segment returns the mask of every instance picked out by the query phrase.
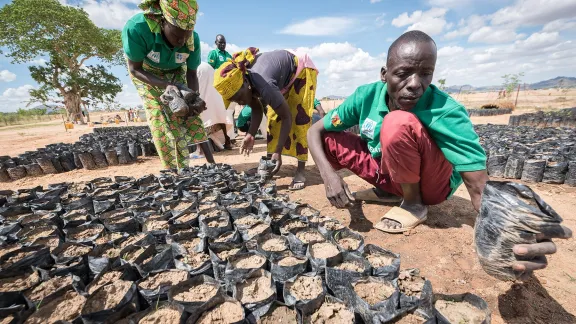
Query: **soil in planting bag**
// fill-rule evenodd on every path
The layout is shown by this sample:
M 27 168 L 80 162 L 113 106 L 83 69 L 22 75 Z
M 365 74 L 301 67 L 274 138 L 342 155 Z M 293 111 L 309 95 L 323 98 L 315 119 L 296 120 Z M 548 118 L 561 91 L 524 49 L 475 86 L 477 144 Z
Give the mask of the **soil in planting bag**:
M 95 276 L 88 286 L 86 286 L 85 291 L 88 295 L 92 295 L 95 291 L 104 286 L 111 283 L 122 280 L 123 281 L 137 281 L 141 278 L 136 270 L 131 266 L 127 264 L 115 267 L 110 264 L 102 271 L 99 275 Z
M 127 239 L 128 239 L 129 235 L 128 233 L 122 233 L 110 232 L 106 231 L 102 233 L 101 234 L 94 242 L 95 245 L 101 245 L 109 243 L 119 247 L 120 243 L 121 243 Z
M 252 202 L 248 200 L 238 200 L 233 203 L 227 206 L 226 208 L 232 217 L 233 219 L 237 219 L 251 213 L 255 213 L 254 207 L 252 206 Z
M 161 271 L 156 271 L 152 272 L 147 276 L 136 282 L 140 295 L 145 299 L 150 306 L 155 307 L 156 301 L 164 301 L 168 299 L 168 291 L 174 286 L 189 279 L 189 272 L 182 270 L 163 270 Z
M 362 253 L 364 248 L 364 240 L 363 236 L 355 232 L 354 232 L 347 228 L 333 232 L 332 237 L 333 240 L 341 251 L 346 252 L 351 252 Z
M 287 305 L 292 306 L 301 311 L 305 315 L 311 314 L 320 307 L 324 300 L 324 298 L 327 293 L 326 287 L 320 275 L 318 275 L 314 272 L 310 273 L 298 274 L 297 276 L 286 281 L 284 285 L 283 295 L 284 301 Z
M 12 180 L 19 180 L 24 178 L 27 176 L 25 167 L 23 166 L 15 166 L 17 167 L 9 168 L 7 170 L 8 174 Z
M 71 260 L 66 263 L 55 264 L 50 268 L 48 269 L 50 277 L 61 276 L 65 276 L 71 274 L 75 276 L 80 278 L 82 283 L 84 284 L 88 283 L 89 277 L 89 270 L 84 258 L 80 257 Z M 75 286 L 78 287 L 78 285 Z
M 31 164 L 25 165 L 26 172 L 28 176 L 35 177 L 41 176 L 44 174 L 42 170 L 38 164 L 32 163 L 34 164 Z
M 213 243 L 209 245 L 208 250 L 210 258 L 212 265 L 214 276 L 217 280 L 224 281 L 225 277 L 225 272 L 228 261 L 231 257 L 235 255 L 240 253 L 244 253 L 247 251 L 245 247 L 242 243 L 232 244 L 234 243 Z
M 510 182 L 501 182 L 489 181 L 483 191 L 480 213 L 477 219 L 475 227 L 475 244 L 480 263 L 487 273 L 501 280 L 515 280 L 515 274 L 511 265 L 518 260 L 512 250 L 515 244 L 536 244 L 536 234 L 541 233 L 556 237 L 564 231 L 561 225 L 562 219 L 553 209 L 528 187 L 524 185 Z
M 400 295 L 395 281 L 390 281 L 381 277 L 363 277 L 361 278 L 356 278 L 344 285 L 334 292 L 336 297 L 342 299 L 345 303 L 353 308 L 361 317 L 365 323 L 387 323 L 392 319 L 408 312 L 407 308 L 398 308 Z
M 8 242 L 9 243 L 16 242 L 18 241 L 18 237 L 17 233 L 23 228 L 17 223 L 14 223 L 10 224 L 0 225 L 0 237 L 2 237 L 4 241 Z
M 323 275 L 326 266 L 340 263 L 343 259 L 343 255 L 342 253 L 335 244 L 328 241 L 322 242 L 311 244 L 308 247 L 306 254 L 310 261 L 312 271 L 317 272 Z
M 251 227 L 246 229 L 242 229 L 237 226 L 238 230 L 241 235 L 243 241 L 246 242 L 253 241 L 253 249 L 256 249 L 256 244 L 255 240 L 257 237 L 266 235 L 272 233 L 272 230 L 269 222 L 264 220 L 260 221 Z
M 267 271 L 261 269 L 251 273 L 248 277 L 232 286 L 232 296 L 241 302 L 241 303 L 248 311 L 253 311 L 276 300 L 276 286 L 272 280 L 271 274 Z
M 120 256 L 121 249 L 117 247 L 110 243 L 100 245 L 96 246 L 87 256 L 87 262 L 91 273 L 94 277 L 107 268 L 109 265 L 114 263 Z
M 55 174 L 58 172 L 57 171 L 55 167 L 50 158 L 42 157 L 44 158 L 40 158 L 36 159 L 36 161 L 41 168 L 44 174 Z
M 234 229 L 233 231 L 226 232 L 221 234 L 221 235 L 216 238 L 212 239 L 212 238 L 208 239 L 208 242 L 213 243 L 242 243 L 242 238 L 238 230 Z
M 434 316 L 433 297 L 434 295 L 431 282 L 420 276 L 420 272 L 419 269 L 409 269 L 401 271 L 397 281 L 400 291 L 400 308 L 412 310 L 417 309 L 418 314 L 424 314 L 426 318 L 433 318 Z
M 117 243 L 118 246 L 124 248 L 131 246 L 147 247 L 148 246 L 156 244 L 156 240 L 151 234 L 147 233 L 137 233 L 139 234 L 134 234 L 121 241 Z
M 131 316 L 132 323 L 147 324 L 165 323 L 166 324 L 185 324 L 189 314 L 183 309 L 185 308 L 177 303 L 163 302 L 155 303 L 147 309 Z
M 200 229 L 204 235 L 210 238 L 216 238 L 221 234 L 225 232 L 231 231 L 233 228 L 232 223 L 228 217 L 224 216 L 218 216 L 214 217 L 206 218 L 200 221 Z
M 175 268 L 187 271 L 192 276 L 203 274 L 208 275 L 212 275 L 213 273 L 212 263 L 208 254 L 204 252 L 195 252 L 195 253 L 176 256 L 174 260 Z
M 77 169 L 82 169 L 83 167 L 80 157 L 80 152 L 76 152 L 76 150 L 73 154 L 74 163 Z
M 83 258 L 86 255 L 92 250 L 92 247 L 84 244 L 67 242 L 62 244 L 51 252 L 52 258 L 55 260 L 56 264 L 63 264 L 81 257 Z
M 131 143 L 128 143 L 128 150 L 130 155 L 132 159 L 132 160 L 136 160 L 139 155 L 138 148 L 138 144 L 133 142 L 129 142 Z
M 239 324 L 245 323 L 245 312 L 240 302 L 233 298 L 225 295 L 219 295 L 213 307 L 203 307 L 193 312 L 185 324 L 209 324 L 216 323 Z
M 521 180 L 529 182 L 541 182 L 543 177 L 546 164 L 546 160 L 526 160 L 524 164 Z
M 118 156 L 116 150 L 112 149 L 108 149 L 110 150 L 106 150 L 104 153 L 105 158 L 108 165 L 113 166 L 119 165 L 119 161 Z
M 149 157 L 155 155 L 154 153 L 155 153 L 154 145 L 151 143 L 142 143 L 144 144 L 140 144 L 141 152 L 142 150 L 142 155 L 145 157 Z
M 570 185 L 568 186 L 576 187 L 576 161 L 573 161 L 569 162 L 569 170 L 567 174 L 566 175 L 565 184 Z
M 14 305 L 9 307 L 4 308 L 0 308 L 0 323 L 7 324 L 16 324 L 23 323 L 26 318 L 35 310 L 29 309 L 24 305 Z
M 295 255 L 289 252 L 287 252 L 282 255 L 275 255 L 270 259 L 271 267 L 270 267 L 273 278 L 274 281 L 282 283 L 302 273 L 306 272 L 309 264 L 308 258 L 301 256 Z
M 272 302 L 264 305 L 254 310 L 249 314 L 247 318 L 247 322 L 251 324 L 260 324 L 293 323 L 302 323 L 302 318 L 300 313 L 293 307 L 288 306 L 282 302 L 276 301 Z
M 72 201 L 68 200 L 68 204 L 67 201 L 63 202 L 63 207 L 66 211 L 79 210 L 85 210 L 90 214 L 94 214 L 92 197 L 88 196 L 78 196 L 80 197 L 73 198 Z
M 94 213 L 98 214 L 106 212 L 114 209 L 117 202 L 117 198 L 113 198 L 111 199 L 97 200 L 93 200 L 93 203 Z
M 303 317 L 302 323 L 326 323 L 351 324 L 360 322 L 359 320 L 355 320 L 354 310 L 345 305 L 343 301 L 331 295 L 326 295 L 320 307 L 313 313 Z
M 140 262 L 135 262 L 135 266 L 139 272 L 143 277 L 154 271 L 160 271 L 175 268 L 175 263 L 172 249 L 170 245 L 163 246 L 157 246 L 157 252 L 151 259 L 147 258 Z
M 119 280 L 102 287 L 95 291 L 87 300 L 81 312 L 82 321 L 86 324 L 112 324 L 132 313 L 137 312 L 140 308 L 137 290 L 135 283 Z
M 63 230 L 65 234 L 67 242 L 76 243 L 91 243 L 99 237 L 104 230 L 104 225 L 96 223 L 90 223 L 73 228 L 69 228 Z
M 116 147 L 116 151 L 118 158 L 119 165 L 120 164 L 128 164 L 132 162 L 132 159 L 129 152 L 128 147 L 124 145 L 122 145 Z
M 108 230 L 112 232 L 123 232 L 133 234 L 140 232 L 140 223 L 135 219 L 131 217 L 124 215 L 120 215 L 114 217 L 103 219 L 101 220 L 106 228 Z
M 172 245 L 173 251 L 174 256 L 180 256 L 202 252 L 206 252 L 206 238 L 201 236 L 199 232 L 195 228 L 194 230 L 173 235 L 167 235 L 167 242 Z
M 28 318 L 25 323 L 30 324 L 42 324 L 46 323 L 67 324 L 81 324 L 80 313 L 86 302 L 86 297 L 79 293 L 73 290 L 59 290 L 54 296 L 51 301 L 46 303 L 42 302 L 37 310 L 32 314 Z
M 58 157 L 54 157 L 51 159 L 55 169 L 56 169 L 57 173 L 61 173 L 64 172 L 64 169 L 60 162 L 60 161 Z
M 41 304 L 45 304 L 51 302 L 58 293 L 62 290 L 73 290 L 81 291 L 85 288 L 83 283 L 79 277 L 70 274 L 63 276 L 56 276 L 52 278 L 48 278 L 48 272 L 44 270 L 39 270 L 40 272 L 44 272 L 43 281 L 35 287 L 24 292 L 24 296 L 30 304 L 36 308 Z M 77 286 L 79 290 L 76 289 Z
M 479 296 L 468 293 L 464 294 L 458 295 L 449 295 L 435 294 L 434 299 L 435 312 L 438 324 L 476 323 L 487 324 L 491 323 L 491 312 L 486 302 Z
M 552 184 L 563 184 L 565 181 L 566 174 L 568 170 L 568 163 L 564 162 L 548 162 L 545 169 L 543 176 L 542 182 Z
M 265 258 L 270 258 L 274 255 L 278 255 L 285 251 L 289 251 L 289 243 L 287 238 L 285 237 L 273 234 L 269 233 L 271 234 L 262 235 L 257 238 L 257 251 L 267 257 Z
M 89 218 L 88 214 L 86 210 L 75 210 L 68 212 L 61 216 L 61 219 L 63 223 L 63 227 L 66 228 L 74 228 L 79 226 L 87 222 L 88 222 Z
M 79 158 L 81 162 L 84 169 L 89 170 L 95 170 L 97 167 L 95 162 L 92 156 L 89 152 L 80 152 L 79 154 Z
M 355 278 L 370 276 L 371 270 L 370 264 L 362 256 L 348 252 L 344 252 L 343 255 L 342 261 L 336 264 L 327 265 L 325 269 L 325 277 L 327 286 L 333 291 L 335 291 L 350 282 Z
M 181 216 L 190 214 L 191 213 L 196 213 L 197 206 L 198 204 L 196 199 L 191 199 L 189 198 L 185 199 L 183 198 L 170 205 L 170 210 L 174 218 L 177 218 Z
M 0 182 L 7 182 L 11 181 L 11 179 L 7 171 L 8 168 L 0 165 Z
M 187 312 L 193 314 L 212 307 L 220 301 L 224 293 L 218 281 L 206 275 L 199 275 L 187 280 L 176 284 L 169 288 L 168 293 L 168 301 L 182 305 Z
M 504 178 L 513 179 L 520 179 L 522 175 L 523 167 L 525 162 L 525 158 L 516 156 L 516 157 L 513 156 L 508 159 L 506 165 L 503 176 Z
M 228 258 L 228 262 L 225 269 L 225 279 L 226 283 L 232 285 L 248 278 L 252 272 L 262 269 L 268 269 L 268 262 L 265 256 L 256 252 L 248 252 L 244 253 L 239 253 L 235 255 Z
M 400 255 L 371 244 L 365 246 L 362 256 L 368 261 L 372 268 L 372 275 L 378 277 L 383 277 L 392 280 L 398 277 L 399 273 L 400 265 Z
M 28 247 L 23 247 L 5 254 L 0 259 L 0 265 L 2 272 L 12 272 L 27 268 L 31 266 L 40 267 L 48 267 L 54 262 L 50 256 L 50 249 L 42 246 L 30 246 Z
M 17 222 L 21 215 L 29 214 L 32 212 L 31 207 L 20 204 L 18 205 L 14 205 L 0 208 L 0 220 L 4 222 Z
M 280 233 L 285 236 L 286 236 L 290 233 L 295 233 L 303 229 L 309 228 L 308 227 L 308 220 L 304 217 L 298 217 L 300 216 L 294 217 L 293 216 L 279 224 Z
M 76 169 L 76 166 L 74 162 L 74 158 L 72 154 L 64 154 L 59 157 L 60 164 L 61 164 L 64 171 L 64 172 L 68 172 L 72 171 Z
M 27 268 L 23 268 L 16 271 L 3 271 L 0 275 L 0 309 L 8 308 L 14 305 L 28 305 L 22 293 L 40 284 L 44 278 L 42 278 L 42 274 L 35 268 L 29 267 Z
M 94 150 L 90 151 L 90 153 L 92 156 L 95 163 L 98 168 L 106 168 L 108 165 L 105 155 L 99 150 Z
M 176 224 L 174 223 L 169 226 L 168 233 L 166 238 L 167 240 L 167 244 L 171 244 L 171 242 L 172 242 L 170 237 L 177 234 L 181 234 L 189 232 L 199 233 L 197 227 L 193 227 L 187 224 Z
M 507 164 L 508 156 L 504 155 L 490 155 L 487 162 L 487 170 L 489 175 L 493 177 L 503 177 L 505 172 L 506 164 Z

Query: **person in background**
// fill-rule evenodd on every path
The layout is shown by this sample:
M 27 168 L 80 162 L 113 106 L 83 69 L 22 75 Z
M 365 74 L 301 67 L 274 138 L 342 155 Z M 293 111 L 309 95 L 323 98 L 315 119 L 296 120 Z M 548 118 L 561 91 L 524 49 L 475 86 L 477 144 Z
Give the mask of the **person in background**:
M 188 144 L 198 144 L 203 150 L 209 163 L 215 163 L 210 150 L 207 136 L 200 117 L 182 118 L 174 116 L 168 106 L 162 103 L 160 96 L 166 91 L 180 92 L 180 88 L 185 88 L 184 84 L 193 91 L 200 90 L 196 71 L 201 61 L 201 46 L 198 34 L 194 31 L 198 6 L 195 0 L 144 0 L 138 6 L 144 11 L 133 16 L 125 25 L 122 32 L 123 49 L 127 58 L 129 74 L 143 102 L 154 143 L 164 168 L 182 168 L 188 166 Z M 206 107 L 196 107 L 199 112 Z
M 268 142 L 267 152 L 271 159 L 276 162 L 276 167 L 272 173 L 278 173 L 282 164 L 282 155 L 294 156 L 298 161 L 298 166 L 289 189 L 298 190 L 305 188 L 305 165 L 308 158 L 308 144 L 306 138 L 306 134 L 312 123 L 312 118 L 318 71 L 312 61 L 307 54 L 298 54 L 285 50 L 278 50 L 259 54 L 259 49 L 251 47 L 241 52 L 234 54 L 232 60 L 223 64 L 215 73 L 215 86 L 226 102 L 235 102 L 241 105 L 248 105 L 252 108 L 251 123 L 249 130 L 243 141 L 241 151 L 248 154 L 253 150 L 255 136 L 262 119 L 264 107 L 267 107 L 268 127 L 267 138 Z
M 208 62 L 215 70 L 219 68 L 222 64 L 232 58 L 232 57 L 226 50 L 227 43 L 225 37 L 220 34 L 216 36 L 215 44 L 218 49 L 211 50 L 208 55 Z
M 314 108 L 316 111 L 313 115 L 313 124 L 322 119 L 325 115 L 326 114 L 325 111 L 322 106 L 320 101 L 318 99 L 314 99 Z
M 362 200 L 389 201 L 401 201 L 400 207 L 393 207 L 375 227 L 387 233 L 400 233 L 415 227 L 426 220 L 428 210 L 426 206 L 439 204 L 451 196 L 462 183 L 466 185 L 474 210 L 479 211 L 483 189 L 489 179 L 486 170 L 486 155 L 481 146 L 465 108 L 448 95 L 431 84 L 437 60 L 437 47 L 432 38 L 420 31 L 409 31 L 398 38 L 389 48 L 383 80 L 359 87 L 342 105 L 328 113 L 322 121 L 311 126 L 308 136 L 310 150 L 325 185 L 327 198 L 336 207 L 343 208 L 353 202 L 354 198 L 343 180 L 335 171 L 346 168 L 377 188 L 366 192 Z M 546 255 L 555 253 L 556 248 L 550 238 L 571 238 L 571 230 L 564 227 L 563 233 L 539 235 L 537 244 L 516 245 L 512 248 L 519 260 L 512 266 L 520 279 L 527 279 L 533 271 L 546 267 Z M 360 125 L 360 136 L 343 130 L 355 125 Z
M 246 104 L 241 111 L 236 122 L 236 126 L 241 132 L 248 133 L 251 124 L 252 108 Z M 265 138 L 267 134 L 267 126 L 266 113 L 264 113 L 263 119 L 260 125 L 257 135 L 263 136 Z

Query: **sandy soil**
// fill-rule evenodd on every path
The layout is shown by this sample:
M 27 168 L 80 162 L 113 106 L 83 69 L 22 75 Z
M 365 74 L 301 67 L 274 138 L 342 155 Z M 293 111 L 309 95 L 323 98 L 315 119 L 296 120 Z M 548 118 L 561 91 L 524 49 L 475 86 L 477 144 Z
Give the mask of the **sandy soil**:
M 304 203 L 338 220 L 364 236 L 366 244 L 372 243 L 401 254 L 402 268 L 421 268 L 421 275 L 431 280 L 434 290 L 439 293 L 450 294 L 469 292 L 479 295 L 487 301 L 493 314 L 493 323 L 527 323 L 531 322 L 576 323 L 576 303 L 572 302 L 576 291 L 576 269 L 574 265 L 576 240 L 557 240 L 558 252 L 548 258 L 549 267 L 537 273 L 534 279 L 525 283 L 501 282 L 487 275 L 482 269 L 477 259 L 473 242 L 473 229 L 476 213 L 473 209 L 466 189 L 462 185 L 452 199 L 430 209 L 428 219 L 425 223 L 406 235 L 383 234 L 372 227 L 393 205 L 358 204 L 348 209 L 339 210 L 331 206 L 325 196 L 325 190 L 319 173 L 312 160 L 307 163 L 307 189 L 291 193 L 287 189 L 296 168 L 296 161 L 285 157 L 283 168 L 276 177 L 279 193 L 289 194 L 292 200 Z M 73 132 L 65 133 L 61 125 L 53 125 L 40 128 L 12 129 L 0 128 L 0 146 L 4 154 L 14 155 L 51 143 L 63 141 L 74 142 L 80 135 L 92 131 L 86 126 L 76 126 Z M 9 183 L 0 183 L 0 189 L 16 189 L 67 181 L 86 181 L 99 177 L 108 177 L 118 175 L 139 177 L 152 173 L 158 173 L 161 168 L 159 158 L 142 158 L 135 164 L 91 171 L 81 170 L 60 174 L 48 175 L 37 178 L 27 178 Z M 565 186 L 541 184 L 528 184 L 563 217 L 566 226 L 576 230 L 576 189 Z M 243 171 L 257 166 L 260 156 L 265 153 L 265 141 L 257 141 L 254 153 L 249 157 L 240 156 L 238 150 L 215 154 L 217 162 L 228 163 L 238 170 Z M 352 190 L 368 189 L 369 185 L 349 172 L 339 172 Z M 477 124 L 493 123 L 508 124 L 509 115 L 490 117 L 475 117 L 471 120 Z M 515 114 L 527 112 L 519 110 Z M 204 161 L 194 161 L 196 165 Z

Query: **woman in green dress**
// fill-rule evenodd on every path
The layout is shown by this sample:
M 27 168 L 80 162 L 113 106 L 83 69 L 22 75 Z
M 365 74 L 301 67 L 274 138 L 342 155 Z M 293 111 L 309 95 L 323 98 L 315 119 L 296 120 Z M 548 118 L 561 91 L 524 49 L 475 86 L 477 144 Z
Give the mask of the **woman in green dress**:
M 185 87 L 198 92 L 199 85 L 196 71 L 201 62 L 201 49 L 199 37 L 194 30 L 198 6 L 196 0 L 145 0 L 138 6 L 144 11 L 132 17 L 125 25 L 122 32 L 123 48 L 127 59 L 129 74 L 143 102 L 154 142 L 164 168 L 180 168 L 187 167 L 188 155 L 188 144 L 199 144 L 209 163 L 214 163 L 202 121 L 199 116 L 188 118 L 182 118 L 174 116 L 168 106 L 162 103 L 160 97 L 166 90 L 170 91 Z

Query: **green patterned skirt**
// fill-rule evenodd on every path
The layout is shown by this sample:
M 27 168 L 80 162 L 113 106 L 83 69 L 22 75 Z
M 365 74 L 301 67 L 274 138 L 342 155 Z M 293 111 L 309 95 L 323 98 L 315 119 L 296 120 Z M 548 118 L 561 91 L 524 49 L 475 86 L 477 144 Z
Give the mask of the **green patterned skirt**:
M 156 148 L 164 168 L 182 168 L 188 166 L 188 159 L 189 155 L 187 145 L 202 143 L 208 140 L 201 118 L 199 117 L 185 119 L 173 116 L 171 110 L 161 102 L 160 97 L 163 93 L 164 89 L 158 88 L 145 83 L 130 75 L 132 81 L 136 87 L 137 91 L 143 102 L 148 122 Z M 160 78 L 166 80 L 172 80 L 186 85 L 186 67 L 174 70 L 166 71 L 144 64 L 144 70 L 151 73 Z

